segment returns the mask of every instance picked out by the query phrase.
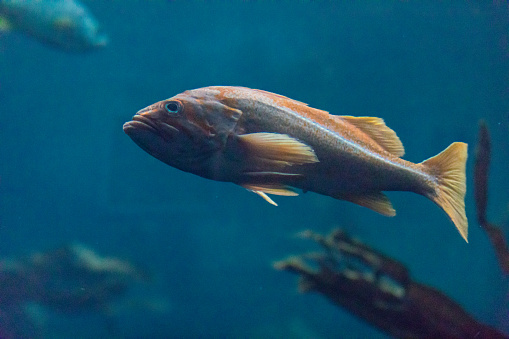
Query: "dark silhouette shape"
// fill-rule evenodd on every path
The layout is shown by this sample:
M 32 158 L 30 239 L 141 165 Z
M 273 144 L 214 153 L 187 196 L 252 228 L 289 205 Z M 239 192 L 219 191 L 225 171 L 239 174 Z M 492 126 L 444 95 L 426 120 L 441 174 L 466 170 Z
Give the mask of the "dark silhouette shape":
M 489 132 L 485 122 L 481 120 L 480 124 L 478 144 L 476 150 L 476 156 L 474 168 L 474 191 L 477 210 L 477 218 L 479 223 L 486 232 L 495 250 L 499 262 L 499 266 L 505 274 L 509 274 L 509 253 L 504 233 L 498 226 L 488 222 L 487 218 L 488 186 L 488 177 L 491 152 L 491 144 Z
M 343 307 L 367 322 L 396 337 L 409 338 L 507 338 L 503 334 L 492 328 L 477 321 L 456 303 L 438 290 L 411 280 L 406 267 L 399 262 L 350 237 L 343 230 L 333 230 L 328 236 L 324 237 L 311 231 L 304 231 L 301 236 L 312 239 L 324 247 L 325 253 L 314 253 L 290 258 L 273 264 L 276 269 L 290 271 L 300 275 L 299 289 L 301 292 L 316 291 L 324 295 L 336 304 Z M 307 264 L 310 259 L 313 265 L 318 265 L 318 270 Z

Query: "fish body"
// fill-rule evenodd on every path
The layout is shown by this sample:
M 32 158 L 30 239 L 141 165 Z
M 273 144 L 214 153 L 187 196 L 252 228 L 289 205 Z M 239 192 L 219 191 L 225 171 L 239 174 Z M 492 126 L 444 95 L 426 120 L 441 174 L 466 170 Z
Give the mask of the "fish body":
M 169 165 L 213 180 L 232 182 L 259 194 L 269 202 L 275 204 L 266 194 L 297 195 L 296 188 L 346 200 L 371 209 L 388 216 L 396 215 L 392 205 L 382 191 L 410 191 L 427 197 L 444 209 L 466 241 L 468 225 L 464 210 L 465 180 L 465 166 L 468 146 L 463 143 L 454 143 L 437 156 L 418 164 L 401 159 L 405 149 L 396 134 L 380 118 L 368 117 L 336 116 L 289 98 L 265 91 L 239 87 L 214 86 L 187 91 L 140 110 L 131 121 L 124 124 L 124 131 L 145 151 Z
M 71 52 L 83 52 L 103 47 L 107 45 L 108 39 L 106 35 L 101 32 L 99 25 L 95 18 L 83 4 L 76 0 L 0 0 L 0 20 L 2 23 L 0 26 L 3 30 L 12 29 L 19 31 L 40 41 L 49 45 Z

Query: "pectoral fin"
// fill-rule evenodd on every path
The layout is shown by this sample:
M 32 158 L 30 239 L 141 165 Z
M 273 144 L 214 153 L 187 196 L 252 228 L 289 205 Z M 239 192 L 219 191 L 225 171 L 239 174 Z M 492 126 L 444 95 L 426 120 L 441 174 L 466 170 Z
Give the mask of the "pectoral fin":
M 266 195 L 268 194 L 287 196 L 297 196 L 298 193 L 288 186 L 276 184 L 242 184 L 241 186 L 261 196 L 265 200 L 274 206 L 278 206 L 271 198 Z
M 278 206 L 268 195 L 261 191 L 252 191 L 252 192 L 257 194 L 261 197 L 266 201 L 271 204 L 275 206 Z
M 376 192 L 362 195 L 342 195 L 335 198 L 343 200 L 349 201 L 356 204 L 361 206 L 366 207 L 374 211 L 386 216 L 395 216 L 396 214 L 395 210 L 392 205 L 392 204 L 387 196 L 381 192 Z
M 265 161 L 274 162 L 279 165 L 298 165 L 317 162 L 319 161 L 311 147 L 285 134 L 269 133 L 262 132 L 260 133 L 255 133 L 239 135 L 238 138 L 240 143 L 251 157 L 259 158 Z

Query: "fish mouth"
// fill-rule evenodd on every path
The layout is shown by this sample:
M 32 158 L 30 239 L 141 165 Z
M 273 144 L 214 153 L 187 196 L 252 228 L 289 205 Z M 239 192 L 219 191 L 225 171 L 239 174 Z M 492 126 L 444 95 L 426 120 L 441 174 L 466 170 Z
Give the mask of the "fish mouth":
M 134 115 L 136 116 L 133 116 L 132 120 L 127 122 L 123 125 L 123 129 L 126 134 L 131 130 L 143 130 L 155 133 L 158 133 L 157 124 L 156 126 L 155 122 L 148 118 L 138 115 Z
M 102 48 L 106 47 L 109 43 L 109 39 L 108 35 L 104 34 L 101 34 L 97 36 L 94 42 L 94 47 L 98 48 Z
M 133 130 L 142 130 L 161 135 L 165 139 L 170 139 L 176 135 L 180 131 L 173 126 L 163 122 L 156 121 L 148 116 L 152 111 L 148 109 L 142 109 L 136 113 L 133 117 L 131 121 L 127 122 L 123 125 L 123 129 L 126 134 Z

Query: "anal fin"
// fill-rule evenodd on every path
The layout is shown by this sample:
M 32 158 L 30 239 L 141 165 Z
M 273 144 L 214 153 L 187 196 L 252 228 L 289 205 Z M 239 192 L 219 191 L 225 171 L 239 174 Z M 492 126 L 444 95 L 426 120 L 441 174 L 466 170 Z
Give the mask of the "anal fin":
M 342 195 L 335 198 L 343 200 L 349 201 L 356 204 L 370 209 L 383 215 L 388 216 L 395 216 L 396 212 L 387 196 L 381 192 L 374 192 L 360 195 Z

